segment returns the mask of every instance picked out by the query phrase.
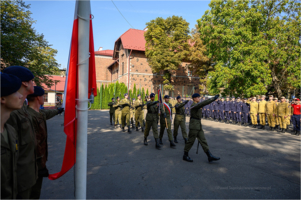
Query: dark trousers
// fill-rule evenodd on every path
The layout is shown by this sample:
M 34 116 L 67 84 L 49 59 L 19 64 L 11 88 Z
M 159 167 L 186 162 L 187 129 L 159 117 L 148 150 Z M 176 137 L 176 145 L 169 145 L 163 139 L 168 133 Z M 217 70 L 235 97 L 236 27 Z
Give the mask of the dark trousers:
M 238 112 L 236 112 L 236 116 L 235 119 L 236 117 L 236 122 L 241 122 L 241 114 Z
M 230 114 L 229 112 L 231 120 L 234 121 L 235 119 L 235 115 L 234 110 L 233 112 L 232 110 Z
M 227 121 L 230 121 L 230 115 L 229 111 L 225 111 L 225 116 Z
M 294 115 L 292 116 L 293 122 L 293 128 L 295 131 L 299 131 L 300 133 L 300 117 L 301 115 Z
M 219 119 L 223 121 L 224 119 L 224 112 L 220 110 L 219 113 Z
M 210 110 L 207 109 L 207 118 L 210 118 L 211 117 Z
M 217 119 L 219 118 L 219 111 L 218 110 L 214 110 L 214 118 Z
M 244 123 L 248 123 L 249 119 L 249 113 L 243 113 L 242 111 L 243 121 Z

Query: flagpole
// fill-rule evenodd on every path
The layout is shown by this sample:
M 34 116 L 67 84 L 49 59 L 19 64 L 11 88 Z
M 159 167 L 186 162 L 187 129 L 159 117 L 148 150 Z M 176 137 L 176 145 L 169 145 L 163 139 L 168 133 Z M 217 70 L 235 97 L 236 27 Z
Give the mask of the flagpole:
M 75 175 L 75 199 L 86 199 L 87 167 L 87 136 L 88 114 L 88 91 L 89 69 L 89 38 L 90 16 L 90 0 L 81 1 L 77 0 L 78 6 L 78 70 L 78 90 L 77 113 L 77 133 L 76 152 Z

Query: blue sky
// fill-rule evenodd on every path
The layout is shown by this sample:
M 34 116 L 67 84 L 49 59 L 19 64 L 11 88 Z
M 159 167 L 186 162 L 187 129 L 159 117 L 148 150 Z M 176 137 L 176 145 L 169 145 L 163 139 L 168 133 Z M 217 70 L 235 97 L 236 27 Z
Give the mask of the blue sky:
M 53 48 L 59 50 L 56 58 L 59 64 L 61 64 L 61 68 L 66 68 L 68 60 L 71 36 L 75 5 L 75 1 L 24 1 L 28 4 L 31 4 L 32 18 L 37 21 L 34 25 L 37 32 L 44 34 L 45 38 Z M 190 28 L 194 27 L 197 19 L 201 18 L 205 11 L 210 9 L 208 5 L 211 1 L 126 1 L 113 1 L 124 16 L 135 29 L 143 29 L 147 26 L 145 24 L 155 18 L 160 17 L 166 18 L 173 15 L 182 16 L 186 21 L 190 23 Z M 94 41 L 95 51 L 100 47 L 104 49 L 113 49 L 114 43 L 118 38 L 122 34 L 131 27 L 122 17 L 111 1 L 91 1 L 92 13 L 94 16 L 93 25 Z

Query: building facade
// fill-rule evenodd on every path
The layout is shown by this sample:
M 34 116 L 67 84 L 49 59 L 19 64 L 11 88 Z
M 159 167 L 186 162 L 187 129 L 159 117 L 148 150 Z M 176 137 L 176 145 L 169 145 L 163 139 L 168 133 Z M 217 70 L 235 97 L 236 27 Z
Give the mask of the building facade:
M 116 83 L 116 81 L 125 83 L 130 89 L 133 89 L 135 83 L 137 88 L 144 88 L 145 91 L 153 92 L 158 89 L 159 85 L 163 83 L 163 71 L 159 73 L 154 73 L 148 63 L 145 54 L 145 45 L 144 30 L 129 29 L 116 40 L 114 46 L 114 50 L 102 50 L 102 48 L 95 52 L 96 68 L 96 77 L 98 84 L 98 88 L 102 84 Z M 174 87 L 174 91 L 168 94 L 173 96 L 180 95 L 190 95 L 195 92 L 199 92 L 199 77 L 188 69 L 189 62 L 183 62 L 177 70 L 171 72 L 172 76 L 171 83 Z

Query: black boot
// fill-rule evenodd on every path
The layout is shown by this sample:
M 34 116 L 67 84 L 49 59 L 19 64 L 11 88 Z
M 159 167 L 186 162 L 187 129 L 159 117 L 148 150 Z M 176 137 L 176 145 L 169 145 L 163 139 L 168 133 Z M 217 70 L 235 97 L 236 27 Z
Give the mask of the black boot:
M 122 126 L 122 131 L 125 132 L 124 126 L 123 128 Z
M 136 128 L 135 127 L 133 122 L 132 125 L 132 129 Z
M 136 127 L 136 131 L 138 131 L 138 127 Z
M 299 136 L 300 135 L 300 131 L 296 131 L 295 133 L 297 134 L 294 135 Z
M 128 132 L 129 134 L 132 133 L 129 125 L 128 127 Z
M 177 138 L 178 137 L 174 137 L 174 142 L 177 143 L 178 143 Z
M 174 149 L 176 148 L 176 146 L 172 140 L 170 140 L 170 147 Z
M 148 145 L 147 140 L 146 136 L 145 138 L 144 136 L 144 145 Z
M 281 128 L 277 130 L 279 131 L 277 132 L 282 132 L 282 128 Z
M 183 159 L 184 160 L 189 162 L 193 162 L 193 160 L 188 156 L 188 152 L 184 152 Z
M 163 145 L 163 142 L 161 137 L 159 140 L 160 141 L 159 144 L 162 145 Z
M 156 144 L 156 146 L 155 144 L 156 149 L 161 150 L 161 146 L 159 144 L 158 138 L 155 139 Z
M 144 127 L 141 127 L 141 131 L 144 132 Z
M 206 152 L 206 154 L 208 158 L 209 163 L 210 162 L 220 160 L 220 158 L 218 157 L 213 156 L 209 150 Z
M 292 130 L 291 133 L 291 135 L 296 135 L 297 132 L 294 130 Z
M 265 128 L 265 126 L 262 126 L 263 131 Z
M 114 127 L 116 130 L 117 126 L 117 125 L 115 125 Z
M 286 129 L 283 128 L 282 131 L 284 134 L 286 131 Z
M 188 142 L 188 139 L 186 138 L 184 138 L 185 144 Z

